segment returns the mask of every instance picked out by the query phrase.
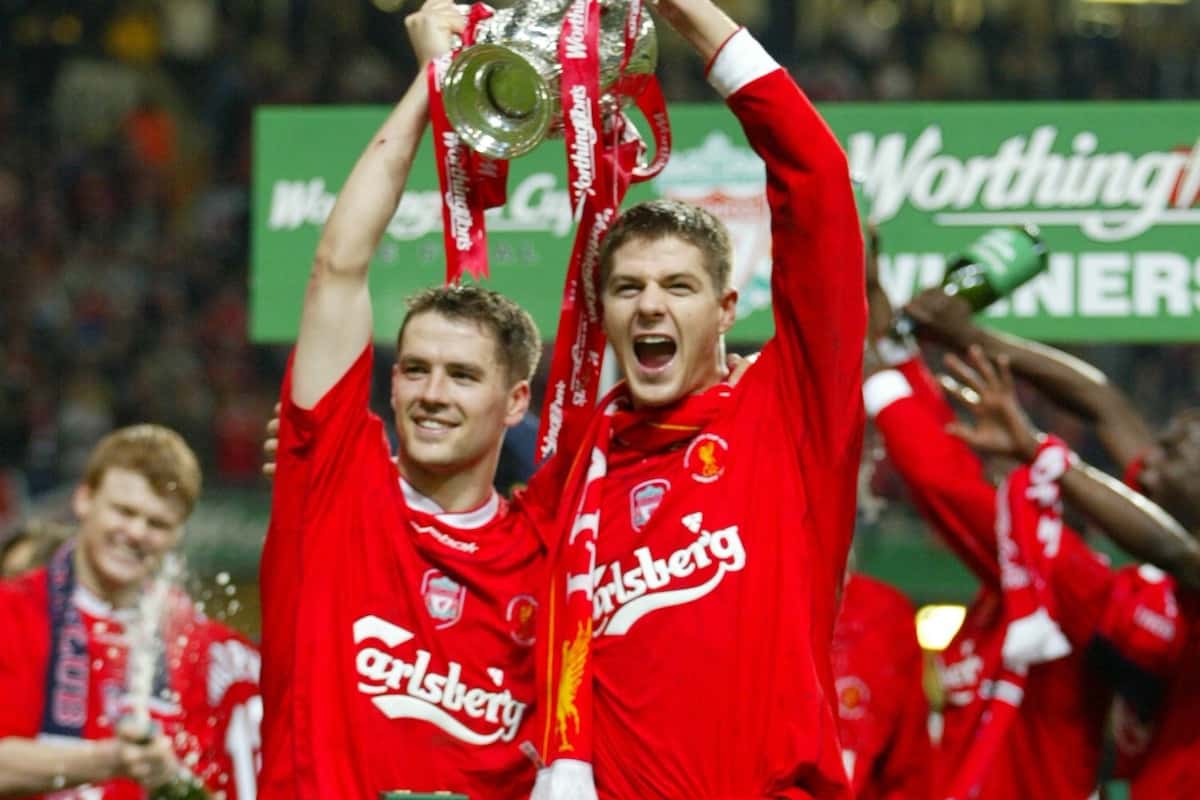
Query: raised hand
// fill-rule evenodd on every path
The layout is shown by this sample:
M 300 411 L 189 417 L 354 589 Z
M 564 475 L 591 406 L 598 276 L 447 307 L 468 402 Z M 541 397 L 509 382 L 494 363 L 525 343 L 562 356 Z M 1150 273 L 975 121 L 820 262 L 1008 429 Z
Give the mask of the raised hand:
M 955 422 L 947 427 L 948 431 L 962 439 L 973 448 L 986 454 L 1008 456 L 1024 461 L 1030 461 L 1036 453 L 1040 437 L 1021 407 L 1017 398 L 1008 359 L 1001 355 L 994 364 L 977 345 L 968 350 L 969 364 L 954 354 L 947 355 L 945 361 L 950 374 L 965 389 L 957 394 L 968 405 L 975 419 L 974 424 Z
M 920 333 L 929 336 L 957 349 L 965 349 L 971 342 L 972 333 L 975 329 L 969 304 L 962 297 L 946 294 L 939 286 L 921 291 L 905 305 L 905 311 L 918 325 Z
M 466 18 L 461 9 L 451 0 L 426 0 L 421 9 L 405 17 L 405 26 L 419 64 L 424 64 L 451 50 L 454 44 L 454 36 L 463 34 L 466 26 Z

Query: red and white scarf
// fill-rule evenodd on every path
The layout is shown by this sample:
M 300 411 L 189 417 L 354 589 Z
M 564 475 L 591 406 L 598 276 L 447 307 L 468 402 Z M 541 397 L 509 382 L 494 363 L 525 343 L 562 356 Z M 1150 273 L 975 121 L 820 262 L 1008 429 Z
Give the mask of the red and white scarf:
M 532 800 L 578 800 L 595 796 L 591 778 L 593 669 L 591 651 L 593 616 L 593 580 L 600 527 L 604 480 L 609 471 L 654 454 L 679 449 L 712 422 L 726 406 L 732 388 L 723 383 L 664 408 L 633 410 L 628 388 L 621 383 L 601 402 L 602 412 L 593 418 L 567 475 L 561 508 L 570 510 L 571 516 L 558 518 L 559 529 L 569 532 L 551 553 L 550 592 L 543 631 L 538 636 L 539 684 L 546 689 L 542 699 L 543 729 L 539 751 L 548 769 L 541 770 Z
M 955 772 L 944 797 L 948 800 L 964 800 L 976 795 L 1018 713 L 1022 701 L 1030 666 L 1063 658 L 1072 650 L 1058 623 L 1056 603 L 1048 583 L 1051 565 L 1059 550 L 1063 527 L 1061 491 L 1058 481 L 1078 459 L 1058 437 L 1047 437 L 1038 449 L 1033 462 L 1012 472 L 998 490 L 995 531 L 1003 597 L 1005 632 L 1001 658 L 994 675 L 979 689 L 988 695 L 986 710 L 967 756 Z

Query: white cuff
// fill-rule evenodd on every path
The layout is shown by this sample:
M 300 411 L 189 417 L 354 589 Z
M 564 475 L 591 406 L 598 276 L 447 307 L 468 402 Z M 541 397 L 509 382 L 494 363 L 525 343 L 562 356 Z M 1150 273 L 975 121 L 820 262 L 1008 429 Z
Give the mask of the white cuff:
M 592 764 L 574 759 L 557 759 L 548 766 L 538 770 L 530 800 L 597 800 Z
M 886 407 L 896 401 L 912 395 L 912 389 L 904 375 L 895 370 L 883 370 L 870 376 L 863 384 L 863 395 L 865 409 L 869 417 L 874 418 Z
M 886 335 L 879 338 L 875 344 L 876 353 L 884 364 L 890 367 L 897 367 L 913 359 L 919 352 L 915 342 L 910 338 L 900 341 L 890 336 Z
M 730 37 L 722 46 L 713 60 L 707 78 L 709 82 L 723 98 L 727 98 L 751 82 L 779 68 L 779 64 L 746 29 L 742 28 Z
M 1032 614 L 1008 623 L 1002 647 L 1002 659 L 1005 665 L 1014 668 L 1026 667 L 1059 659 L 1071 653 L 1072 648 L 1057 622 L 1051 617 L 1045 607 L 1038 607 Z

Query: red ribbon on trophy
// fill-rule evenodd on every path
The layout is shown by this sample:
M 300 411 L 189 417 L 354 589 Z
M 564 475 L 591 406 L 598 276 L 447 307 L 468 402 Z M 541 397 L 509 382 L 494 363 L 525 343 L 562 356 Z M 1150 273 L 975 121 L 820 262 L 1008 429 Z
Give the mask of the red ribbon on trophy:
M 560 88 L 567 153 L 569 196 L 577 228 L 564 288 L 563 303 L 551 367 L 547 402 L 539 433 L 540 459 L 556 450 L 564 432 L 579 433 L 596 400 L 605 341 L 601 323 L 598 257 L 600 243 L 611 226 L 630 184 L 651 179 L 665 167 L 672 147 L 665 101 L 655 75 L 624 75 L 643 22 L 643 0 L 630 0 L 624 30 L 625 47 L 613 93 L 632 98 L 646 119 L 655 140 L 655 157 L 645 164 L 646 146 L 633 123 L 622 112 L 603 120 L 600 108 L 600 0 L 574 0 L 565 16 L 558 45 L 558 59 L 562 69 Z M 470 149 L 449 123 L 442 100 L 442 84 L 450 64 L 459 49 L 472 45 L 476 26 L 494 13 L 486 4 L 476 3 L 470 9 L 460 48 L 431 62 L 428 72 L 431 119 L 441 192 L 447 283 L 459 281 L 465 271 L 476 279 L 488 276 L 487 238 L 484 211 L 505 203 L 508 161 L 489 159 Z
M 606 131 L 600 114 L 599 65 L 599 0 L 574 0 L 566 16 L 559 44 L 559 59 L 562 66 L 561 92 L 568 165 L 568 184 L 577 230 L 564 288 L 563 300 L 539 432 L 539 459 L 545 459 L 556 450 L 563 439 L 578 440 L 596 402 L 605 343 L 601 314 L 599 271 L 599 245 L 616 218 L 628 186 L 659 174 L 669 158 L 671 143 L 665 103 L 656 78 L 651 75 L 622 80 L 616 89 L 633 98 L 654 131 L 656 154 L 650 165 L 640 166 L 646 148 L 633 124 L 624 114 L 613 115 Z M 628 7 L 622 74 L 634 46 L 643 11 L 641 0 L 633 0 Z
M 458 282 L 465 271 L 477 280 L 488 275 L 487 242 L 483 210 L 505 204 L 508 167 L 507 161 L 489 159 L 468 147 L 452 127 L 445 113 L 442 97 L 442 87 L 447 69 L 458 51 L 473 44 L 476 25 L 493 14 L 493 10 L 484 3 L 474 3 L 469 10 L 467 23 L 458 48 L 432 61 L 427 71 L 430 99 L 430 113 L 442 200 L 443 232 L 446 257 L 446 283 Z

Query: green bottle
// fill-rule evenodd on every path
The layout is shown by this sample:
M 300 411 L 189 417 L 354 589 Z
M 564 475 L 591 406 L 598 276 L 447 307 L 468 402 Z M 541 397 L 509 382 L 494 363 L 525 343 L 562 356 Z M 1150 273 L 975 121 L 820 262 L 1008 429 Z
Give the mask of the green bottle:
M 1046 269 L 1048 262 L 1048 251 L 1035 225 L 1027 225 L 989 229 L 949 263 L 941 286 L 945 294 L 961 296 L 968 302 L 972 312 L 977 312 L 1008 295 Z M 901 312 L 894 320 L 891 333 L 894 338 L 903 339 L 912 336 L 917 324 L 906 314 Z
M 210 800 L 210 794 L 202 783 L 196 778 L 188 773 L 152 790 L 149 795 L 150 800 Z
M 445 791 L 438 791 L 430 793 L 424 793 L 414 792 L 407 790 L 389 790 L 378 793 L 378 800 L 469 800 L 467 795 Z

